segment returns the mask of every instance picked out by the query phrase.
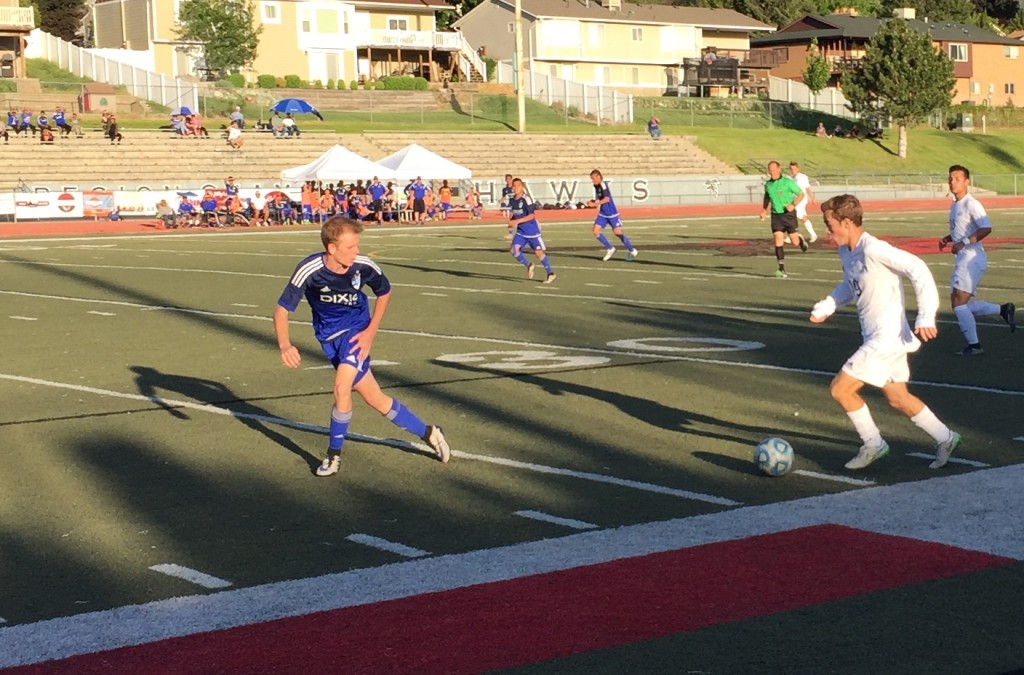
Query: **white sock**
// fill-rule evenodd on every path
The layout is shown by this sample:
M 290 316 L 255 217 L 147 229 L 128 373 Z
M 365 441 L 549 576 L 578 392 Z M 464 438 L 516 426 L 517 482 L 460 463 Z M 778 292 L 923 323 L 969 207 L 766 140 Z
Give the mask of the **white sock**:
M 968 305 L 961 305 L 953 308 L 961 331 L 969 345 L 978 344 L 978 339 L 976 323 L 973 313 Z
M 927 433 L 937 443 L 942 443 L 948 441 L 951 436 L 951 431 L 926 405 L 918 414 L 910 418 L 913 423 Z
M 847 413 L 856 431 L 860 437 L 864 445 L 874 448 L 882 447 L 883 442 L 880 431 L 874 421 L 866 404 L 859 409 Z
M 804 226 L 810 238 L 816 238 L 816 234 L 810 219 L 804 219 Z
M 974 317 L 999 315 L 1000 313 L 1001 307 L 994 303 L 973 299 L 966 303 Z

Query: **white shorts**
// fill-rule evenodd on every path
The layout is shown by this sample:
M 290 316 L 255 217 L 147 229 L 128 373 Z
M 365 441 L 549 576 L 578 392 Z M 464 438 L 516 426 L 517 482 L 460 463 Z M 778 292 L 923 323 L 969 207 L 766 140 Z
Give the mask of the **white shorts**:
M 981 281 L 987 268 L 987 257 L 983 251 L 977 252 L 972 252 L 965 254 L 961 253 L 956 256 L 950 283 L 951 290 L 960 290 L 975 296 L 977 288 Z
M 910 374 L 908 354 L 905 350 L 889 351 L 883 351 L 874 346 L 864 345 L 848 359 L 841 370 L 861 382 L 880 388 L 891 382 L 904 383 L 909 381 Z
M 796 205 L 795 210 L 796 216 L 799 221 L 803 221 L 807 216 L 807 200 L 805 199 Z

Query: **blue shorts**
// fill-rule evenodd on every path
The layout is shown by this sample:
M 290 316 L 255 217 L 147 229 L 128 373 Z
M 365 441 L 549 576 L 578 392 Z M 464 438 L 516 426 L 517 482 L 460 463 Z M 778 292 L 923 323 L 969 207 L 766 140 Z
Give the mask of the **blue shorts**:
M 321 343 L 322 350 L 335 368 L 339 368 L 343 364 L 355 368 L 357 373 L 352 385 L 357 384 L 370 370 L 370 357 L 360 361 L 355 357 L 355 346 L 351 339 L 360 331 L 347 331 L 333 340 Z
M 511 245 L 513 249 L 518 246 L 521 249 L 529 246 L 534 251 L 541 251 L 545 250 L 545 246 L 542 237 L 538 236 L 528 238 L 522 234 L 516 233 L 513 238 Z
M 610 226 L 614 229 L 622 227 L 622 221 L 619 215 L 610 216 L 598 215 L 595 220 L 594 225 L 602 228 Z

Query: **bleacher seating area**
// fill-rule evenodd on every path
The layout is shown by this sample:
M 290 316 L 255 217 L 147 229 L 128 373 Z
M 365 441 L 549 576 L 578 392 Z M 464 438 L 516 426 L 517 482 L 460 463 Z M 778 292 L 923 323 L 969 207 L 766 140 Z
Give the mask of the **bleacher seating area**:
M 227 175 L 233 175 L 241 186 L 281 186 L 280 170 L 310 162 L 335 143 L 376 161 L 414 142 L 471 169 L 477 179 L 500 179 L 506 172 L 533 177 L 585 177 L 595 167 L 610 175 L 725 175 L 739 172 L 714 158 L 683 137 L 670 137 L 654 142 L 645 134 L 624 135 L 484 134 L 454 133 L 373 132 L 361 134 L 303 133 L 300 138 L 276 139 L 269 134 L 246 130 L 244 148 L 235 151 L 211 128 L 211 139 L 176 138 L 166 131 L 126 130 L 122 144 L 113 147 L 98 129 L 87 129 L 83 138 L 57 138 L 53 146 L 40 145 L 37 138 L 12 136 L 9 143 L 0 147 L 7 169 L 0 177 L 0 190 L 13 190 L 19 186 L 86 189 L 99 186 L 111 189 L 147 186 L 154 188 L 195 188 L 209 183 L 220 184 Z

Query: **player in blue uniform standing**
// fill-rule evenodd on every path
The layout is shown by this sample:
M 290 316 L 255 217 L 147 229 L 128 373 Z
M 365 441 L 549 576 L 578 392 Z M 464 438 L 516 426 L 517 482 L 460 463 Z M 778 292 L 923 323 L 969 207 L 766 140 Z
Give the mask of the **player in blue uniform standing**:
M 411 185 L 410 191 L 412 195 L 413 206 L 412 206 L 414 222 L 418 224 L 424 224 L 426 216 L 426 208 L 425 197 L 429 189 L 422 181 L 422 177 L 418 177 Z
M 595 190 L 595 199 L 591 200 L 589 206 L 598 207 L 599 211 L 593 226 L 593 234 L 605 249 L 603 260 L 608 261 L 617 250 L 607 239 L 602 232 L 604 227 L 610 226 L 613 232 L 622 242 L 628 251 L 627 261 L 633 261 L 639 253 L 622 230 L 622 221 L 612 197 L 610 189 L 599 170 L 595 169 L 590 174 Z
M 397 400 L 384 394 L 370 369 L 370 351 L 390 299 L 390 283 L 379 267 L 368 257 L 359 255 L 359 241 L 363 226 L 360 222 L 338 216 L 325 221 L 320 235 L 326 251 L 312 254 L 303 259 L 296 268 L 280 298 L 274 312 L 274 326 L 283 365 L 296 369 L 301 363 L 300 353 L 290 340 L 288 318 L 305 296 L 311 307 L 314 332 L 325 354 L 335 367 L 334 406 L 331 413 L 329 446 L 326 457 L 316 471 L 317 476 L 331 476 L 340 469 L 340 455 L 352 415 L 352 391 L 359 393 L 366 402 L 396 425 L 426 442 L 441 462 L 449 462 L 450 449 L 440 427 L 427 425 Z M 371 315 L 365 291 L 368 286 L 374 293 L 376 298 Z
M 513 182 L 513 193 L 509 201 L 510 220 L 508 224 L 509 233 L 513 235 L 510 252 L 515 259 L 527 268 L 528 279 L 534 278 L 535 265 L 527 261 L 522 251 L 524 245 L 530 247 L 547 272 L 546 280 L 542 283 L 549 284 L 556 280 L 549 260 L 545 253 L 545 247 L 542 237 L 539 223 L 536 219 L 534 205 L 528 201 L 525 195 L 525 187 L 521 179 L 515 178 Z
M 384 205 L 384 199 L 388 189 L 385 185 L 380 184 L 379 177 L 375 176 L 367 188 L 367 192 L 372 200 L 372 211 L 378 227 L 382 227 L 383 221 Z

